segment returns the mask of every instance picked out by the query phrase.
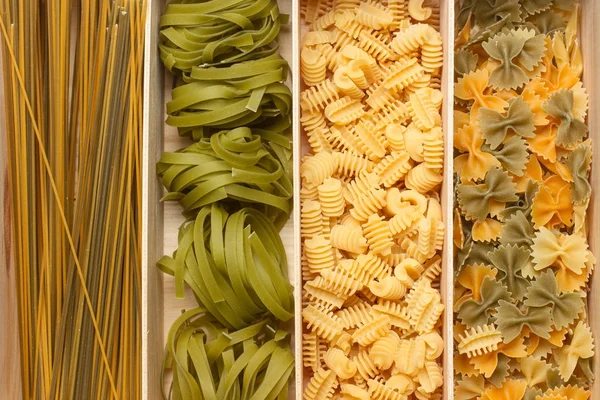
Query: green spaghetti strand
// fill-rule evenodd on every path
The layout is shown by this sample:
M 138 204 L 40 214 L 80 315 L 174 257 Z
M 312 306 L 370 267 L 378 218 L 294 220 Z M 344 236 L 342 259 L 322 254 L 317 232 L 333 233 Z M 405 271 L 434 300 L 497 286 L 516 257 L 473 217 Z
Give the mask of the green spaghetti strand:
M 179 247 L 172 257 L 165 256 L 157 264 L 163 272 L 175 276 L 176 294 L 179 298 L 184 296 L 184 282 L 190 286 L 200 304 L 224 326 L 235 329 L 241 329 L 266 316 L 272 316 L 281 321 L 289 321 L 293 316 L 293 287 L 289 284 L 287 274 L 287 259 L 283 244 L 276 228 L 263 213 L 251 208 L 245 208 L 230 214 L 220 205 L 215 203 L 199 210 L 195 219 L 184 224 L 180 230 Z
M 170 72 L 189 72 L 194 66 L 223 65 L 249 60 L 264 58 L 277 53 L 278 47 L 278 37 L 281 25 L 287 23 L 287 17 L 280 14 L 276 0 L 214 0 L 190 5 L 185 1 L 173 1 L 167 7 L 160 21 L 160 57 Z
M 201 207 L 220 201 L 229 200 L 228 204 L 236 203 L 238 208 L 249 206 L 261 210 L 280 229 L 289 217 L 293 190 L 291 177 L 289 140 L 277 133 L 271 133 L 264 135 L 280 138 L 272 141 L 264 141 L 261 135 L 263 131 L 246 128 L 238 128 L 228 131 L 222 131 L 189 146 L 181 151 L 164 154 L 157 166 L 157 171 L 168 193 L 162 200 L 178 200 L 183 207 L 186 215 L 191 216 Z M 286 124 L 279 124 L 280 129 Z M 285 147 L 275 141 L 286 145 Z

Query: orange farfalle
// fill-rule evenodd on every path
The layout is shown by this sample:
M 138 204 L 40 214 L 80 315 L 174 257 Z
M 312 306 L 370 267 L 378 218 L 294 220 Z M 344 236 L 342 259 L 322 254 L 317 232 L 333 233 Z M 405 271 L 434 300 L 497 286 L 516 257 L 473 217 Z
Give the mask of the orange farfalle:
M 558 161 L 551 162 L 542 158 L 542 159 L 538 160 L 550 171 L 555 174 L 559 176 L 566 182 L 573 182 L 573 176 L 571 172 L 566 165 Z
M 551 229 L 561 224 L 569 227 L 573 224 L 572 220 L 573 210 L 571 200 L 571 191 L 570 184 L 566 182 L 558 175 L 553 175 L 545 180 L 543 185 L 539 189 L 534 198 L 532 208 L 532 219 L 536 229 L 545 226 Z
M 527 384 L 526 380 L 508 380 L 502 384 L 500 388 L 492 386 L 485 391 L 481 397 L 481 400 L 522 400 L 527 388 Z
M 499 112 L 503 112 L 508 103 L 504 100 L 494 95 L 486 95 L 485 91 L 488 85 L 489 73 L 486 69 L 480 69 L 470 73 L 459 79 L 455 85 L 455 96 L 466 101 L 475 101 L 471 107 L 471 113 L 475 113 L 482 107 L 490 108 Z
M 570 89 L 576 84 L 580 81 L 576 72 L 569 65 L 565 65 L 556 75 L 545 79 L 545 83 L 547 88 L 550 93 L 563 89 Z
M 549 95 L 549 93 L 544 83 L 541 79 L 536 78 L 527 84 L 523 90 L 522 95 L 523 100 L 528 104 L 534 114 L 534 126 L 546 126 L 549 122 L 547 117 L 547 113 L 543 110 L 542 106 Z
M 557 158 L 556 149 L 556 139 L 558 130 L 558 126 L 553 123 L 542 127 L 538 127 L 535 132 L 535 137 L 525 139 L 527 142 L 531 151 L 541 158 L 549 160 L 551 162 L 555 162 Z
M 556 274 L 556 278 L 559 290 L 562 292 L 568 292 L 581 290 L 586 284 L 593 269 L 593 263 L 589 261 L 591 253 L 588 251 L 588 262 L 586 262 L 586 268 L 579 274 L 572 270 L 559 259 L 556 264 L 557 264 L 559 268 Z
M 492 199 L 487 203 L 489 204 L 490 214 L 491 217 L 498 217 L 498 219 L 502 219 L 501 216 L 502 212 L 504 211 L 506 207 L 506 203 L 504 202 L 500 202 Z
M 483 179 L 490 168 L 494 166 L 501 167 L 501 163 L 492 154 L 482 151 L 483 138 L 478 126 L 474 123 L 470 123 L 461 129 L 455 131 L 454 140 L 454 146 L 460 151 L 465 153 L 456 157 L 454 161 L 454 169 L 459 172 L 462 180 L 476 180 Z
M 467 354 L 463 354 L 457 353 L 454 357 L 454 373 L 461 374 L 465 376 L 473 376 L 477 374 L 477 371 L 474 366 L 470 362 L 470 360 Z
M 522 176 L 520 177 L 514 175 L 512 176 L 513 180 L 516 184 L 517 192 L 521 193 L 525 192 L 530 181 L 534 181 L 540 183 L 543 181 L 543 171 L 537 157 L 531 156 L 526 164 L 525 170 Z
M 578 386 L 574 386 L 568 385 L 570 386 L 562 386 L 557 388 L 549 389 L 546 393 L 546 395 L 551 396 L 561 396 L 569 400 L 588 400 L 591 396 L 590 391 Z
M 467 265 L 460 273 L 457 279 L 459 284 L 471 291 L 472 298 L 477 301 L 481 301 L 481 295 L 480 291 L 481 285 L 485 277 L 488 276 L 492 278 L 496 277 L 498 270 L 489 266 L 481 264 L 475 264 L 473 265 Z
M 569 327 L 565 327 L 557 331 L 555 327 L 554 326 L 552 330 L 550 333 L 550 338 L 547 339 L 548 342 L 557 347 L 562 347 L 564 344 L 565 337 L 567 333 Z
M 503 223 L 491 218 L 487 218 L 482 221 L 476 221 L 473 226 L 472 231 L 472 237 L 474 241 L 478 241 L 489 242 L 497 239 L 500 235 L 503 229 Z
M 524 343 L 524 337 L 519 337 L 506 344 L 504 343 L 500 343 L 497 350 L 481 355 L 470 358 L 470 361 L 480 373 L 489 378 L 493 374 L 497 367 L 499 354 L 503 354 L 511 358 L 520 358 L 528 356 L 526 345 Z

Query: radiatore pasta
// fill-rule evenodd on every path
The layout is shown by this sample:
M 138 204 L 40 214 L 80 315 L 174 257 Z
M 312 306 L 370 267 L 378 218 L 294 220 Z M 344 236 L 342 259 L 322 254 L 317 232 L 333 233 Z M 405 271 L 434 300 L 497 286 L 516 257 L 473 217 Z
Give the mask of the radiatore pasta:
M 439 290 L 445 229 L 438 192 L 443 181 L 444 143 L 441 112 L 442 96 L 439 85 L 443 55 L 441 34 L 425 21 L 439 14 L 438 6 L 420 1 L 374 1 L 344 0 L 329 2 L 316 0 L 303 3 L 301 13 L 311 30 L 301 38 L 300 74 L 305 87 L 300 96 L 301 124 L 311 150 L 301 161 L 300 176 L 303 299 L 303 356 L 305 371 L 304 399 L 402 399 L 441 399 L 443 376 L 441 364 L 444 342 L 441 332 L 444 303 Z

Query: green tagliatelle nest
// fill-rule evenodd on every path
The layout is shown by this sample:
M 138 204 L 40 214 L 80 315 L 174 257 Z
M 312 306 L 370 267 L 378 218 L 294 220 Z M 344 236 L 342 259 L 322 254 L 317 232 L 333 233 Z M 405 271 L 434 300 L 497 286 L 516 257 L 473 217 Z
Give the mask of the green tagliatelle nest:
M 270 131 L 246 128 L 238 128 L 232 130 L 219 132 L 178 152 L 164 153 L 156 168 L 168 193 L 162 200 L 179 200 L 187 216 L 193 216 L 198 209 L 206 205 L 223 201 L 228 205 L 237 209 L 249 206 L 261 211 L 280 229 L 287 220 L 291 211 L 293 190 L 290 164 L 291 154 L 289 141 L 285 136 Z
M 274 225 L 259 211 L 248 208 L 230 214 L 220 205 L 214 204 L 201 209 L 195 219 L 181 225 L 179 236 L 179 247 L 172 257 L 164 256 L 157 264 L 163 272 L 175 276 L 176 294 L 180 298 L 184 296 L 184 282 L 189 285 L 200 304 L 223 325 L 230 328 L 240 329 L 266 316 L 273 316 L 281 321 L 289 321 L 293 316 L 293 287 L 289 284 L 287 276 L 287 260 L 283 244 Z
M 160 20 L 160 56 L 166 67 L 171 71 L 189 72 L 193 66 L 221 65 L 254 59 L 260 59 L 276 53 L 278 49 L 277 40 L 281 24 L 287 23 L 287 16 L 280 15 L 276 0 L 216 0 L 192 3 L 179 0 L 170 2 Z
M 186 83 L 172 90 L 172 100 L 167 105 L 167 124 L 178 128 L 180 135 L 189 136 L 196 140 L 206 136 L 213 129 L 229 129 L 241 126 L 253 126 L 274 121 L 288 120 L 291 112 L 292 100 L 290 89 L 283 83 L 287 78 L 288 64 L 283 58 L 276 54 L 260 60 L 243 62 L 222 68 L 205 68 L 193 67 L 190 73 L 183 76 Z
M 224 327 L 201 307 L 184 312 L 174 323 L 168 333 L 164 369 L 173 371 L 173 380 L 169 394 L 163 392 L 163 397 L 179 400 L 205 399 L 209 400 L 232 399 L 271 400 L 287 398 L 288 382 L 294 368 L 294 357 L 290 350 L 287 332 L 275 328 L 266 320 L 239 330 L 230 330 Z

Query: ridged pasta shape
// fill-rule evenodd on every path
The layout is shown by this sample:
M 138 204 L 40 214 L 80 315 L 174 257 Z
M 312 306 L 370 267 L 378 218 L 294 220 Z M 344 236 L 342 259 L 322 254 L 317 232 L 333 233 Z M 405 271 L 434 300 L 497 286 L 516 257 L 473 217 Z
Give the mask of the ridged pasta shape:
M 375 126 L 375 131 L 384 130 L 389 124 L 399 123 L 401 124 L 407 121 L 409 117 L 409 111 L 407 106 L 402 100 L 396 99 L 391 103 L 387 104 L 381 109 L 373 115 L 373 122 Z
M 368 254 L 364 255 L 359 255 L 353 264 L 339 265 L 343 268 L 352 268 L 349 271 L 354 278 L 367 286 L 373 279 L 382 279 L 387 276 L 390 276 L 392 272 L 390 266 L 377 256 L 372 254 Z
M 369 355 L 373 362 L 378 368 L 381 371 L 385 371 L 391 368 L 394 362 L 395 355 L 400 345 L 400 338 L 396 332 L 390 331 L 387 335 L 374 342 L 370 350 Z
M 442 171 L 444 160 L 444 142 L 441 133 L 441 129 L 437 127 L 424 135 L 423 140 L 423 157 L 425 165 L 429 168 L 438 171 Z
M 352 71 L 350 65 L 346 65 L 337 69 L 334 74 L 333 79 L 334 83 L 344 95 L 348 96 L 354 99 L 362 99 L 365 95 L 364 91 L 360 88 L 358 84 L 349 76 Z M 362 78 L 366 81 L 366 77 L 365 77 L 363 72 L 359 68 L 358 72 L 362 74 Z M 362 83 L 360 78 L 361 77 L 357 76 L 357 80 Z
M 331 71 L 336 71 L 340 64 L 340 58 L 338 52 L 331 44 L 327 43 L 315 46 L 315 50 L 316 49 L 321 52 L 321 53 L 326 60 L 327 64 L 327 68 Z
M 305 254 L 302 254 L 301 259 L 301 268 L 302 280 L 305 282 L 315 279 L 318 275 L 318 274 L 310 270 Z
M 307 259 L 308 266 L 312 272 L 319 273 L 325 269 L 334 268 L 334 260 L 333 249 L 329 240 L 324 235 L 320 234 L 319 235 L 315 235 L 310 239 L 305 240 L 304 245 L 304 249 Z
M 458 351 L 462 354 L 466 354 L 469 358 L 489 353 L 498 349 L 498 344 L 502 343 L 502 335 L 493 324 L 474 327 L 467 330 L 462 334 L 458 334 Z
M 416 58 L 411 58 L 409 59 L 403 59 L 398 61 L 391 65 L 382 85 L 387 89 L 399 93 L 416 80 L 422 77 L 425 71 Z
M 306 307 L 302 312 L 303 319 L 307 324 L 307 328 L 315 333 L 328 342 L 333 341 L 343 333 L 343 328 L 337 317 L 332 313 L 328 313 L 318 308 L 311 304 Z
M 352 38 L 357 40 L 362 32 L 373 33 L 374 29 L 370 27 L 359 22 L 356 18 L 356 13 L 349 10 L 345 10 L 337 14 L 335 26 L 340 30 Z
M 319 128 L 323 128 L 327 129 L 327 125 L 324 114 L 320 111 L 315 111 L 311 112 L 307 111 L 302 113 L 300 120 L 302 126 L 305 132 L 310 132 L 315 130 Z
M 398 29 L 403 21 L 405 21 L 407 17 L 407 0 L 388 0 L 387 6 L 390 13 L 392 15 L 393 21 L 390 27 L 392 29 Z
M 336 11 L 332 10 L 319 17 L 311 24 L 310 29 L 312 31 L 321 31 L 326 30 L 335 24 L 335 19 Z
M 330 240 L 333 247 L 356 254 L 362 254 L 366 252 L 368 248 L 367 239 L 363 236 L 361 227 L 356 228 L 348 225 L 336 225 L 331 230 Z
M 444 306 L 441 302 L 441 297 L 438 291 L 434 290 L 431 292 L 419 297 L 414 308 L 409 310 L 410 316 L 410 321 L 415 331 L 421 334 L 427 333 L 432 331 L 444 311 Z
M 350 76 L 361 89 L 366 89 L 371 84 L 383 78 L 383 76 L 377 60 L 361 48 L 355 45 L 346 45 L 341 49 L 340 53 L 343 58 L 349 60 L 348 64 L 350 71 L 359 70 L 363 73 L 365 80 L 358 81 L 359 76 L 351 72 Z
M 311 238 L 315 235 L 323 234 L 324 223 L 321 205 L 318 201 L 310 200 L 302 201 L 301 212 L 301 238 Z
M 419 89 L 414 93 L 410 95 L 410 99 L 408 103 L 408 111 L 416 127 L 423 131 L 428 131 L 437 126 L 441 126 L 441 116 L 437 108 L 432 102 L 429 91 L 423 89 Z
M 356 126 L 355 131 L 357 137 L 361 152 L 367 155 L 368 158 L 374 161 L 379 161 L 385 156 L 386 152 L 385 146 L 376 134 L 378 129 L 370 122 L 362 119 Z
M 437 362 L 433 361 L 427 361 L 424 368 L 420 371 L 418 375 L 418 379 L 420 386 L 420 390 L 425 393 L 434 393 L 437 389 L 441 387 L 443 383 L 443 374 L 441 366 Z
M 322 276 L 318 276 L 304 284 L 304 298 L 308 300 L 308 304 L 312 304 L 323 310 L 327 311 L 327 312 L 341 308 L 348 297 L 334 292 L 329 288 L 327 283 Z
M 368 383 L 370 399 L 373 400 L 405 400 L 406 396 L 395 390 L 387 386 L 378 380 L 371 379 L 366 383 Z
M 363 285 L 358 281 L 357 281 L 346 271 L 342 269 L 330 269 L 321 271 L 321 274 L 325 280 L 327 288 L 333 292 L 341 296 L 351 296 L 358 290 L 362 289 Z
M 363 234 L 367 241 L 371 253 L 375 255 L 387 255 L 391 253 L 391 248 L 394 244 L 391 233 L 389 229 L 387 221 L 384 220 L 384 218 L 377 214 L 372 214 L 363 225 Z
M 333 0 L 333 6 L 335 10 L 354 10 L 359 7 L 361 0 Z
M 355 328 L 362 324 L 371 318 L 371 307 L 368 303 L 364 302 L 360 302 L 349 307 L 344 308 L 336 312 L 336 315 L 346 331 L 347 330 Z
M 412 167 L 411 159 L 406 151 L 400 152 L 392 152 L 384 158 L 381 162 L 376 165 L 374 172 L 378 174 L 380 183 L 384 185 L 387 188 L 394 186 L 408 173 Z
M 318 191 L 317 186 L 310 184 L 303 180 L 302 185 L 302 187 L 300 191 L 300 200 L 303 201 L 314 200 L 318 201 Z
M 392 57 L 392 51 L 384 37 L 381 33 L 371 33 L 366 30 L 360 32 L 358 39 L 358 46 L 379 61 L 386 61 Z
M 327 139 L 332 149 L 338 152 L 347 152 L 358 155 L 362 154 L 361 145 L 353 131 L 353 127 L 350 127 L 342 125 L 334 125 L 330 127 Z
M 390 330 L 391 325 L 389 317 L 385 315 L 381 315 L 368 321 L 367 321 L 355 331 L 352 335 L 354 342 L 362 346 L 368 346 L 387 334 Z
M 405 295 L 407 291 L 407 286 L 399 280 L 394 276 L 390 276 L 385 278 L 380 281 L 372 281 L 368 286 L 370 291 L 378 297 L 383 299 L 392 300 L 398 300 L 402 299 Z
M 302 162 L 300 169 L 300 175 L 309 184 L 318 186 L 322 184 L 326 179 L 331 177 L 335 171 L 336 167 L 335 159 L 333 157 L 329 152 L 320 152 Z
M 404 210 L 393 216 L 388 222 L 390 233 L 394 236 L 403 235 L 410 231 L 414 229 L 416 223 L 420 221 L 423 217 L 423 216 L 416 207 L 409 206 L 404 208 Z
M 366 91 L 367 96 L 366 101 L 367 105 L 371 108 L 373 112 L 379 111 L 386 106 L 394 102 L 395 100 L 400 98 L 400 94 L 388 89 L 383 86 L 383 80 L 377 80 L 374 84 L 369 87 Z
M 325 126 L 326 127 L 319 127 L 313 130 L 306 132 L 308 142 L 314 154 L 317 154 L 323 152 L 332 153 L 332 148 L 328 140 L 329 133 L 329 129 Z
M 424 164 L 419 164 L 410 170 L 407 175 L 405 181 L 406 188 L 413 189 L 422 194 L 426 194 L 432 190 L 442 182 L 443 177 L 439 171 L 429 168 Z
M 421 49 L 421 64 L 426 72 L 433 73 L 439 69 L 443 66 L 443 45 L 442 38 L 438 31 L 431 34 L 429 38 L 423 45 Z
M 389 13 L 387 9 L 380 4 L 376 3 L 373 4 L 361 3 L 356 14 L 356 21 L 361 24 L 376 30 L 387 29 L 393 21 L 393 16 Z
M 419 49 L 426 43 L 433 31 L 435 33 L 437 32 L 428 25 L 419 23 L 419 24 L 410 25 L 406 30 L 398 32 L 390 44 L 391 49 L 399 55 L 401 56 L 410 54 Z
M 302 347 L 303 363 L 304 367 L 310 368 L 314 371 L 318 370 L 324 366 L 324 361 L 320 354 L 326 351 L 326 344 L 315 332 L 310 332 L 303 335 Z
M 343 125 L 349 124 L 363 117 L 365 113 L 362 103 L 359 99 L 354 99 L 348 96 L 342 98 L 333 102 L 326 107 L 324 112 L 327 119 L 334 124 Z
M 373 171 L 374 163 L 367 158 L 348 152 L 332 152 L 337 166 L 335 173 L 344 177 L 352 177 L 358 175 L 363 171 L 369 173 Z
M 329 348 L 326 353 L 324 357 L 324 361 L 328 368 L 334 372 L 340 379 L 345 380 L 352 378 L 357 372 L 357 367 L 355 363 L 347 357 L 341 349 L 337 348 Z
M 324 81 L 327 73 L 327 60 L 318 50 L 305 47 L 301 53 L 301 71 L 300 69 L 301 76 L 306 85 L 310 86 L 314 86 Z
M 358 386 L 347 383 L 341 383 L 341 400 L 370 400 L 370 396 L 368 391 Z
M 335 36 L 333 32 L 324 30 L 316 31 L 307 32 L 302 38 L 301 45 L 304 47 L 312 47 L 317 46 L 323 44 L 329 44 L 334 42 Z
M 392 374 L 396 374 L 401 373 L 415 378 L 419 371 L 425 366 L 426 358 L 426 343 L 418 337 L 417 338 L 401 340 L 399 348 L 396 354 L 394 366 L 392 370 Z
M 366 221 L 370 215 L 376 213 L 384 207 L 386 203 L 385 201 L 386 195 L 385 191 L 381 189 L 369 190 L 368 192 L 360 194 L 352 198 L 352 203 L 354 207 L 350 209 L 351 215 L 356 219 L 362 222 Z
M 392 326 L 400 329 L 401 330 L 406 331 L 410 329 L 410 317 L 407 308 L 396 302 L 388 300 L 379 300 L 377 304 L 372 306 L 372 310 L 374 315 L 386 315 L 390 318 L 390 322 Z
M 357 355 L 353 359 L 357 367 L 358 373 L 365 381 L 372 379 L 379 375 L 379 370 L 372 360 L 369 356 L 367 350 L 363 348 L 359 350 Z M 357 381 L 357 386 L 362 386 L 358 383 L 361 381 Z M 366 388 L 366 381 L 362 387 Z
M 335 40 L 333 45 L 335 50 L 339 52 L 345 47 L 349 45 L 354 45 L 358 46 L 358 41 L 350 35 L 344 31 L 339 28 L 335 33 Z M 341 65 L 345 65 L 344 61 L 344 57 L 338 57 L 337 64 L 338 68 Z
M 385 135 L 388 145 L 389 150 L 393 152 L 401 152 L 406 151 L 405 135 L 407 128 L 402 125 L 398 124 L 389 124 L 385 129 Z
M 324 180 L 322 184 L 318 186 L 318 196 L 321 207 L 322 215 L 329 218 L 335 217 L 339 217 L 344 213 L 345 203 L 342 193 L 342 183 L 338 179 L 332 178 L 328 178 Z
M 304 391 L 303 400 L 324 400 L 332 398 L 339 383 L 336 375 L 333 371 L 320 368 L 310 379 Z
M 358 197 L 367 195 L 369 192 L 377 190 L 379 187 L 379 183 L 377 175 L 374 173 L 370 173 L 365 171 L 358 174 L 353 181 L 351 181 L 347 187 L 347 194 L 346 194 L 348 202 L 352 202 Z
M 303 111 L 313 111 L 323 110 L 326 106 L 339 99 L 339 90 L 331 79 L 326 79 L 321 83 L 302 92 L 300 98 L 300 104 Z
M 306 22 L 311 23 L 317 19 L 331 10 L 332 3 L 331 0 L 309 0 L 304 3 L 300 10 L 301 14 L 304 18 Z

